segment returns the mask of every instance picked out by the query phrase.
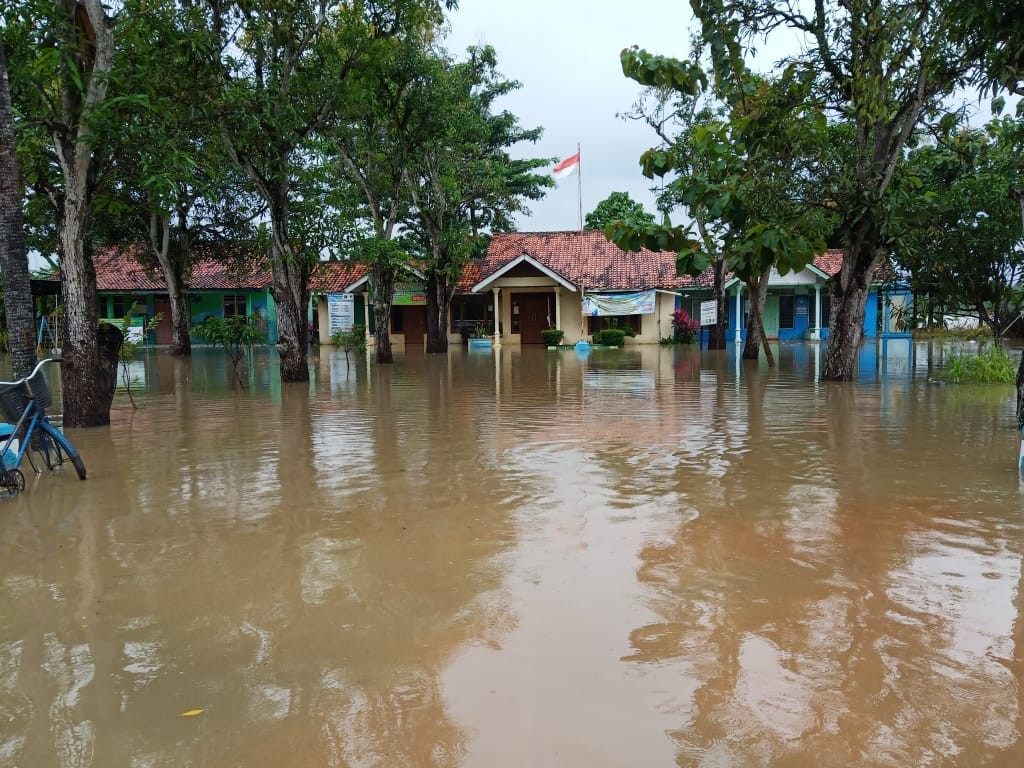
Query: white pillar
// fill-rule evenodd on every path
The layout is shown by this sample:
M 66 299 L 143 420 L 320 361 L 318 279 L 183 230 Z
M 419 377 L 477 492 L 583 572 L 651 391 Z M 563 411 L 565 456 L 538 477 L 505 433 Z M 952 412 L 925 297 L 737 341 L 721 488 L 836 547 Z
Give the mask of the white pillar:
M 821 301 L 820 292 L 821 286 L 817 284 L 815 286 L 815 323 L 810 332 L 810 339 L 816 341 L 821 339 L 820 329 L 821 325 Z
M 370 328 L 369 296 L 369 292 L 363 292 L 364 306 L 364 328 L 365 336 L 368 341 L 371 337 Z
M 555 310 L 554 327 L 560 329 L 561 329 L 560 295 L 561 287 L 557 285 L 554 287 L 555 301 Z
M 494 304 L 494 315 L 495 321 L 493 346 L 500 346 L 500 341 L 501 335 L 500 330 L 502 319 L 501 308 L 499 302 L 499 288 L 496 287 L 492 288 Z
M 743 284 L 737 281 L 737 288 L 735 304 L 736 309 L 735 314 L 734 341 L 737 344 L 742 343 L 742 331 L 743 327 L 742 308 L 741 297 Z

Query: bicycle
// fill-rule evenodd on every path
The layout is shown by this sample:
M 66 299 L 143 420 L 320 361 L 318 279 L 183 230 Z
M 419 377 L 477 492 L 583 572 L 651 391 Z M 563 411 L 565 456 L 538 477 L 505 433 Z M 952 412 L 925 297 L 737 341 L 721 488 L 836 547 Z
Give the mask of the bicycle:
M 30 375 L 15 382 L 0 382 L 0 411 L 11 424 L 0 425 L 0 438 L 3 442 L 0 452 L 0 486 L 13 495 L 25 489 L 25 477 L 19 468 L 26 454 L 33 469 L 37 474 L 41 473 L 31 453 L 38 454 L 48 470 L 54 470 L 67 460 L 71 462 L 81 480 L 86 480 L 86 468 L 77 451 L 68 439 L 50 422 L 45 409 L 53 403 L 43 372 L 45 366 L 58 360 L 48 358 L 39 362 Z

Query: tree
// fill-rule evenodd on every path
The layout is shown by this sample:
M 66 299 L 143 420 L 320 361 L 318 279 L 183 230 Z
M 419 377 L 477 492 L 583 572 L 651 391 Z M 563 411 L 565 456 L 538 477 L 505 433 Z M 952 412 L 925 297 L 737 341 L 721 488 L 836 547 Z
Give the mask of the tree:
M 351 251 L 368 266 L 375 318 L 376 361 L 379 365 L 394 362 L 390 334 L 391 304 L 395 282 L 410 271 L 411 259 L 407 245 L 394 240 L 399 229 L 412 218 L 412 201 L 408 181 L 415 158 L 431 139 L 423 127 L 430 107 L 424 84 L 431 76 L 421 42 L 414 39 L 392 39 L 379 42 L 373 61 L 352 78 L 346 109 L 325 134 L 336 156 L 341 177 L 349 180 L 359 198 L 357 215 L 364 231 L 356 235 Z
M 196 246 L 204 243 L 253 240 L 254 229 L 250 222 L 262 212 L 253 200 L 250 183 L 228 158 L 215 113 L 218 71 L 211 65 L 202 48 L 203 37 L 194 42 L 189 35 L 196 10 L 165 5 L 147 11 L 158 46 L 148 36 L 124 54 L 148 65 L 125 74 L 132 79 L 128 91 L 146 94 L 146 107 L 132 114 L 134 140 L 115 159 L 114 179 L 105 196 L 106 220 L 118 224 L 110 234 L 112 244 L 140 240 L 148 244 L 147 252 L 135 256 L 162 275 L 168 292 L 172 333 L 171 352 L 175 355 L 191 354 L 188 286 Z
M 38 165 L 45 166 L 33 183 L 45 191 L 56 215 L 57 251 L 60 263 L 64 304 L 63 382 L 64 424 L 77 427 L 107 424 L 116 376 L 116 349 L 113 356 L 114 377 L 104 373 L 109 350 L 102 350 L 97 327 L 95 274 L 86 241 L 96 192 L 101 185 L 118 138 L 118 112 L 122 101 L 108 99 L 108 91 L 116 79 L 114 22 L 99 0 L 56 0 L 50 4 L 24 3 L 9 20 L 9 38 L 17 41 L 18 65 L 13 75 L 15 110 L 47 132 L 52 146 Z M 108 335 L 111 341 L 120 339 L 120 333 Z M 130 36 L 130 27 L 118 31 Z
M 3 279 L 3 297 L 8 333 L 8 342 L 11 354 L 12 376 L 16 379 L 29 375 L 35 364 L 34 321 L 22 211 L 23 194 L 15 147 L 14 119 L 7 70 L 7 62 L 2 38 L 0 38 L 0 273 Z
M 729 268 L 747 287 L 749 314 L 744 358 L 757 359 L 762 343 L 770 366 L 775 362 L 764 332 L 762 316 L 771 268 L 783 273 L 802 270 L 825 246 L 825 236 L 832 224 L 830 215 L 809 192 L 812 166 L 825 135 L 824 117 L 807 98 L 810 82 L 791 73 L 772 81 L 751 74 L 737 57 L 723 57 L 716 62 L 717 76 L 712 90 L 729 106 L 724 116 L 704 113 L 670 145 L 648 150 L 640 161 L 647 178 L 677 173 L 670 186 L 675 199 L 700 218 L 700 238 L 692 239 L 690 227 L 673 227 L 667 217 L 662 225 L 635 226 L 619 220 L 606 228 L 606 235 L 621 247 L 632 249 L 676 250 L 678 272 L 697 276 L 721 255 Z M 692 98 L 708 87 L 708 80 L 697 64 L 649 54 L 636 48 L 622 51 L 623 73 L 645 85 L 672 89 Z
M 625 117 L 645 122 L 661 140 L 664 146 L 675 148 L 676 178 L 664 185 L 658 195 L 658 208 L 666 217 L 682 206 L 695 225 L 700 239 L 711 260 L 713 297 L 716 304 L 716 322 L 709 335 L 708 348 L 718 350 L 725 348 L 728 317 L 725 292 L 726 260 L 713 234 L 707 211 L 702 205 L 686 206 L 682 198 L 688 177 L 695 174 L 707 174 L 711 168 L 701 165 L 707 161 L 714 162 L 687 147 L 687 143 L 693 140 L 693 131 L 699 123 L 724 117 L 724 105 L 713 101 L 704 87 L 693 93 L 687 88 L 674 88 L 667 85 L 647 88 Z M 614 223 L 614 218 L 604 226 Z
M 843 267 L 830 284 L 831 304 L 829 339 L 823 373 L 824 379 L 847 380 L 854 378 L 857 350 L 862 339 L 866 302 L 875 271 L 895 247 L 901 233 L 894 226 L 894 215 L 905 201 L 905 191 L 893 186 L 893 178 L 904 159 L 907 142 L 930 110 L 962 83 L 970 66 L 938 4 L 908 0 L 816 0 L 811 9 L 796 0 L 739 0 L 727 4 L 721 0 L 690 0 L 710 47 L 740 57 L 742 44 L 781 29 L 800 35 L 804 52 L 787 60 L 787 68 L 815 77 L 815 94 L 835 120 L 850 127 L 850 142 L 837 153 L 822 186 L 821 199 L 831 201 L 839 215 L 838 231 L 844 251 Z M 716 70 L 724 57 L 716 57 Z
M 585 229 L 602 229 L 616 221 L 632 221 L 638 224 L 652 224 L 656 221 L 654 215 L 644 210 L 643 205 L 632 199 L 627 192 L 616 191 L 597 204 L 594 210 L 588 213 L 585 218 Z
M 898 255 L 899 264 L 909 271 L 914 292 L 946 307 L 971 311 L 999 337 L 1024 308 L 1024 233 L 1021 204 L 1012 197 L 1024 173 L 1024 122 L 1003 116 L 988 123 L 983 130 L 955 127 L 937 141 L 915 148 L 910 154 L 905 173 L 912 175 L 925 193 L 912 199 L 906 210 L 907 232 Z
M 540 199 L 553 181 L 548 174 L 535 173 L 551 162 L 544 158 L 512 160 L 507 150 L 524 141 L 536 142 L 542 129 L 522 129 L 516 116 L 506 111 L 494 114 L 493 106 L 498 98 L 520 87 L 518 82 L 505 80 L 497 73 L 495 51 L 489 47 L 469 48 L 466 61 L 454 63 L 439 53 L 426 61 L 431 76 L 423 93 L 424 119 L 418 129 L 425 139 L 406 178 L 417 218 L 411 225 L 423 247 L 427 298 L 427 352 L 446 353 L 448 346 L 448 310 L 460 274 L 472 256 L 481 251 L 490 233 L 510 230 L 514 213 L 525 211 L 525 201 Z
M 321 244 L 297 240 L 290 228 L 292 205 L 303 199 L 302 172 L 316 157 L 311 142 L 340 111 L 350 96 L 348 81 L 362 67 L 371 65 L 379 52 L 377 43 L 396 37 L 422 34 L 440 21 L 440 7 L 432 0 L 346 3 L 332 0 L 261 0 L 223 3 L 218 0 L 207 0 L 203 34 L 212 33 L 224 84 L 220 109 L 222 134 L 234 163 L 246 174 L 269 209 L 269 254 L 272 271 L 272 292 L 278 311 L 281 372 L 284 381 L 308 381 L 306 314 L 309 300 L 308 281 L 322 254 Z
M 1000 86 L 1024 96 L 1024 20 L 1018 0 L 990 0 L 984 3 L 973 0 L 942 0 L 941 6 L 952 27 L 954 38 L 965 45 L 968 59 L 977 64 L 974 81 L 993 89 Z
M 410 255 L 402 243 L 390 237 L 379 237 L 371 236 L 357 242 L 353 250 L 358 259 L 368 266 L 370 290 L 373 297 L 373 307 L 375 327 L 377 362 L 386 364 L 393 363 L 393 352 L 390 341 L 390 327 L 393 295 L 395 284 L 404 277 L 408 277 L 411 268 Z

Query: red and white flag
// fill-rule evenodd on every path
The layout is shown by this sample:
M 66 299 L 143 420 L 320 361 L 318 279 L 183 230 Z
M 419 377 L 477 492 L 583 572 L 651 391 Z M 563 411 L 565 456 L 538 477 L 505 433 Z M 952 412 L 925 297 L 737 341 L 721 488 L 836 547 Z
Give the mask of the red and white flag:
M 567 158 L 555 166 L 551 172 L 556 180 L 560 180 L 569 176 L 578 171 L 580 162 L 580 153 L 579 152 Z

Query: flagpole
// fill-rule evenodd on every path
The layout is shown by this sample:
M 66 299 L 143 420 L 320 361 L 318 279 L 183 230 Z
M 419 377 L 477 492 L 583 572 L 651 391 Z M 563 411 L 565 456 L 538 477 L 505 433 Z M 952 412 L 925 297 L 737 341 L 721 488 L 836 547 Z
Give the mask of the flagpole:
M 579 273 L 579 279 L 581 310 L 585 294 L 585 289 L 583 285 L 584 263 L 583 240 L 583 214 L 582 191 L 582 163 L 581 144 L 578 140 L 577 149 L 577 153 L 580 159 L 578 165 L 578 196 L 579 218 L 578 257 Z M 584 339 L 586 327 L 586 321 L 581 311 L 581 317 L 580 340 Z
M 577 150 L 577 154 L 580 158 L 578 165 L 578 192 L 579 214 L 579 229 L 582 235 L 583 229 L 583 214 L 582 191 L 582 164 L 581 145 L 578 141 Z

